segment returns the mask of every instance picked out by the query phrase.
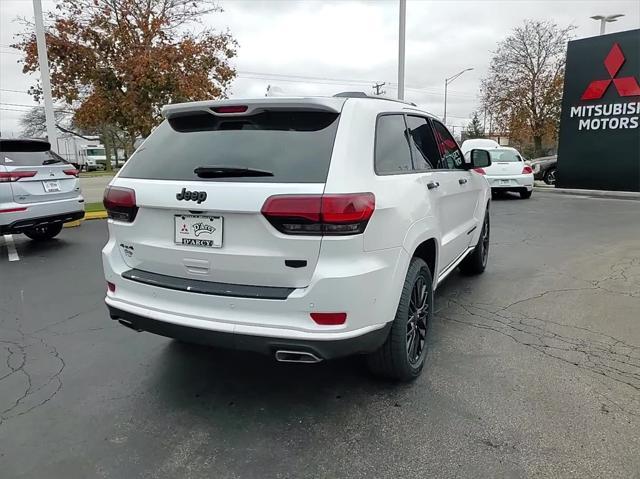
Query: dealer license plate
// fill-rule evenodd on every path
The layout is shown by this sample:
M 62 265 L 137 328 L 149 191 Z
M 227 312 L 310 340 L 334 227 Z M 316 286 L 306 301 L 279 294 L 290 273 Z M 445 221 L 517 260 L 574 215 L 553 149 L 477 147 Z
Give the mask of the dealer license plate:
M 58 180 L 52 180 L 48 181 L 42 181 L 45 192 L 49 193 L 54 192 L 59 192 L 61 191 L 60 184 Z
M 175 227 L 175 243 L 185 245 L 214 248 L 218 248 L 222 247 L 223 235 L 223 218 L 219 216 L 187 215 L 175 215 L 174 223 Z

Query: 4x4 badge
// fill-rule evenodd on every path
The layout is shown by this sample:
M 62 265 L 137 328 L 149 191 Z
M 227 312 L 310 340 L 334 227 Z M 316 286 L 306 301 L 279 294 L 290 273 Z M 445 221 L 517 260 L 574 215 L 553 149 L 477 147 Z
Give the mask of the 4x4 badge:
M 185 189 L 187 188 L 183 188 L 180 192 L 176 194 L 176 199 L 179 201 L 185 200 L 188 201 L 195 201 L 199 204 L 206 200 L 208 194 L 204 191 L 190 191 Z

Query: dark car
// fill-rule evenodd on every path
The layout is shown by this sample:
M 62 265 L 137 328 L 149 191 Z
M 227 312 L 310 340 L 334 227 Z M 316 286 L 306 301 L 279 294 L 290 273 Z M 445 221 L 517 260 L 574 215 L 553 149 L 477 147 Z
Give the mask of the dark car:
M 531 166 L 534 172 L 534 179 L 543 181 L 549 185 L 554 185 L 556 181 L 557 163 L 557 155 L 537 158 L 530 161 Z

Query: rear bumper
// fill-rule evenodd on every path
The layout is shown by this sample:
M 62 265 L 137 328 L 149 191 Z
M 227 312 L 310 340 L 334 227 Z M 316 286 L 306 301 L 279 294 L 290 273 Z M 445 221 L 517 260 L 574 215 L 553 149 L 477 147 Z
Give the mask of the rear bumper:
M 121 310 L 112 306 L 108 305 L 111 318 L 130 328 L 140 331 L 144 331 L 188 342 L 229 349 L 255 352 L 268 355 L 274 355 L 277 350 L 308 352 L 321 359 L 327 360 L 345 356 L 372 352 L 379 348 L 385 341 L 392 323 L 385 324 L 382 328 L 367 332 L 358 336 L 342 339 L 313 340 L 243 334 L 197 328 L 168 322 L 153 318 Z
M 39 203 L 31 203 L 27 204 L 15 203 L 2 204 L 0 210 L 7 209 L 25 209 L 21 211 L 14 211 L 10 213 L 0 213 L 0 234 L 8 234 L 21 233 L 36 226 L 59 223 L 66 223 L 84 218 L 84 199 L 80 196 L 70 199 Z
M 526 174 L 524 175 L 492 176 L 487 176 L 486 178 L 490 186 L 493 190 L 516 191 L 521 191 L 523 190 L 532 191 L 534 183 L 534 174 Z

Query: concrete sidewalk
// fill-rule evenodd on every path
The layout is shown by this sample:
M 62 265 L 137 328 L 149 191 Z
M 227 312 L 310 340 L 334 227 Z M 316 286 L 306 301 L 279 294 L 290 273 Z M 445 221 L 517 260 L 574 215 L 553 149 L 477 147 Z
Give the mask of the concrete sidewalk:
M 597 190 L 578 189 L 556 188 L 552 186 L 544 186 L 536 185 L 534 188 L 536 192 L 541 192 L 564 195 L 583 196 L 587 197 L 616 199 L 635 200 L 640 201 L 640 192 L 615 191 Z

